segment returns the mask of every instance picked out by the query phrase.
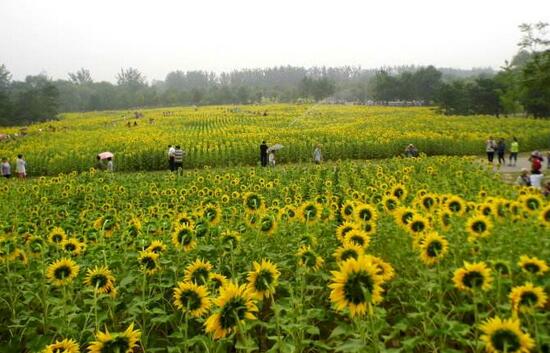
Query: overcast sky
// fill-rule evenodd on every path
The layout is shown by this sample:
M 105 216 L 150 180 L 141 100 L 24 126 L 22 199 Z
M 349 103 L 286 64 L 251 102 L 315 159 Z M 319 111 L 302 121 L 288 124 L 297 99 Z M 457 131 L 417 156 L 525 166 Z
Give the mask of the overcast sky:
M 219 72 L 233 69 L 265 67 L 281 65 L 318 66 L 360 65 L 365 68 L 410 64 L 460 68 L 489 67 L 497 68 L 517 51 L 519 36 L 518 24 L 525 22 L 550 21 L 550 0 L 466 0 L 456 1 L 434 0 L 340 0 L 336 1 L 272 0 L 173 0 L 151 0 L 147 1 L 125 0 L 0 0 L 0 64 L 4 63 L 15 79 L 22 79 L 28 74 L 46 73 L 53 78 L 63 78 L 82 67 L 89 69 L 94 79 L 112 81 L 121 67 L 136 67 L 150 79 L 164 79 L 167 73 L 175 69 L 188 70 L 202 69 Z

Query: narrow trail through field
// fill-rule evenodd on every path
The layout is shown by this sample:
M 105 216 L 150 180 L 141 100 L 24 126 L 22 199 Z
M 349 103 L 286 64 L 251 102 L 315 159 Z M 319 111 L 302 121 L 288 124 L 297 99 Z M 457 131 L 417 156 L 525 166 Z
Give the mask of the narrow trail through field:
M 498 165 L 496 155 L 494 164 L 493 171 L 501 174 L 504 182 L 512 184 L 520 173 L 522 168 L 531 169 L 531 164 L 529 160 L 530 153 L 522 153 L 517 156 L 519 157 L 515 166 L 510 166 L 508 156 L 506 156 L 506 164 L 502 165 Z M 545 176 L 545 180 L 550 180 L 550 169 L 547 168 L 547 161 L 545 160 L 543 164 L 542 172 Z M 487 163 L 487 160 L 485 156 L 480 157 L 480 163 Z M 546 155 L 544 157 L 546 160 Z

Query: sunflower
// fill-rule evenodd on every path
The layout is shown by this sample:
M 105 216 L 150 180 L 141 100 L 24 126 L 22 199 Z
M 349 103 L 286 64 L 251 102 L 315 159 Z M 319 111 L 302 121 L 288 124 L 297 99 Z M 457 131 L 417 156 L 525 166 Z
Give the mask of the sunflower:
M 61 242 L 61 248 L 67 252 L 68 252 L 73 256 L 79 256 L 82 251 L 83 247 L 81 243 L 78 239 L 72 238 L 68 238 Z
M 438 217 L 439 224 L 443 230 L 447 230 L 450 228 L 451 224 L 451 218 L 452 214 L 450 211 L 446 210 L 440 210 L 437 214 L 437 219 Z
M 59 244 L 63 242 L 67 237 L 66 233 L 65 232 L 62 228 L 58 227 L 54 227 L 50 232 L 48 236 L 49 243 L 50 242 L 55 244 Z
M 125 353 L 133 353 L 138 344 L 141 334 L 140 330 L 134 330 L 133 322 L 124 332 L 112 333 L 99 331 L 95 336 L 96 340 L 88 346 L 89 353 L 108 353 L 112 352 Z
M 433 194 L 429 193 L 427 193 L 423 195 L 416 201 L 417 206 L 418 206 L 425 211 L 432 211 L 435 206 L 436 206 L 438 202 L 437 198 Z
M 548 228 L 550 228 L 550 204 L 540 210 L 539 217 L 539 222 Z
M 146 249 L 146 251 L 148 251 L 159 254 L 164 252 L 167 248 L 163 241 L 157 240 L 153 240 L 150 244 Z
M 352 229 L 354 230 L 349 231 L 346 235 L 344 243 L 353 243 L 362 247 L 365 249 L 368 248 L 370 242 L 370 238 L 364 231 L 356 229 Z
M 174 290 L 173 296 L 174 304 L 176 307 L 184 313 L 188 313 L 193 317 L 201 317 L 207 313 L 211 305 L 209 297 L 208 289 L 204 286 L 188 282 L 179 282 Z
M 311 223 L 318 221 L 320 218 L 322 209 L 321 205 L 316 203 L 317 202 L 309 201 L 302 204 L 298 211 L 298 215 L 300 219 L 304 222 Z
M 523 333 L 521 329 L 519 320 L 509 319 L 502 320 L 498 317 L 495 317 L 484 322 L 480 327 L 483 333 L 481 339 L 485 344 L 485 348 L 488 353 L 529 353 L 535 345 L 534 341 L 527 333 Z
M 393 186 L 390 192 L 391 195 L 397 198 L 402 201 L 403 200 L 406 198 L 408 193 L 407 190 L 404 185 L 399 183 Z
M 249 272 L 247 277 L 248 283 L 248 287 L 255 299 L 260 300 L 265 298 L 269 298 L 273 295 L 278 284 L 278 279 L 280 275 L 276 265 L 267 260 L 262 260 L 261 263 L 253 262 L 253 271 Z
M 341 207 L 340 212 L 341 217 L 345 220 L 350 221 L 353 219 L 354 214 L 355 202 L 351 200 L 347 200 Z
M 225 337 L 238 329 L 244 320 L 255 320 L 254 312 L 259 311 L 253 301 L 253 295 L 246 285 L 240 285 L 229 282 L 220 289 L 220 295 L 213 301 L 219 309 L 207 319 L 205 323 L 205 331 L 212 334 L 214 339 L 220 339 Z
M 110 270 L 106 266 L 98 267 L 97 266 L 93 269 L 88 269 L 87 274 L 83 283 L 91 287 L 95 290 L 100 293 L 109 293 L 111 289 L 114 285 L 115 279 Z
M 527 194 L 529 195 L 522 196 L 519 200 L 523 205 L 525 209 L 529 212 L 534 212 L 541 209 L 544 202 L 541 196 L 533 194 Z
M 337 262 L 342 262 L 352 258 L 356 259 L 364 254 L 364 248 L 361 246 L 350 242 L 346 242 L 341 247 L 337 248 L 333 255 Z
M 209 282 L 210 286 L 216 290 L 217 290 L 227 284 L 228 280 L 226 277 L 220 274 L 214 272 L 210 272 L 209 277 Z
M 409 224 L 414 216 L 416 215 L 416 213 L 414 209 L 406 207 L 398 207 L 394 213 L 394 216 L 398 224 L 399 225 L 404 228 L 407 229 Z
M 46 245 L 44 240 L 42 237 L 36 236 L 31 236 L 27 241 L 27 246 L 31 254 L 35 255 L 41 253 L 47 245 Z
M 222 212 L 221 208 L 217 205 L 213 204 L 208 204 L 203 208 L 202 213 L 202 217 L 207 220 L 210 224 L 215 225 L 219 224 L 220 221 L 222 217 Z
M 363 256 L 356 259 L 351 258 L 340 264 L 339 271 L 332 271 L 332 279 L 329 287 L 331 288 L 330 299 L 338 311 L 344 311 L 348 309 L 352 317 L 359 316 L 364 316 L 367 312 L 371 304 L 378 304 L 382 299 L 382 294 L 383 290 L 381 286 L 382 280 L 378 274 L 376 265 L 366 257 Z
M 385 195 L 382 199 L 381 201 L 385 210 L 391 213 L 395 211 L 399 206 L 400 202 L 398 198 L 394 196 L 390 195 Z
M 310 246 L 302 245 L 296 255 L 298 256 L 299 260 L 299 265 L 306 268 L 318 270 L 323 266 L 324 262 L 323 258 L 316 253 L 316 252 L 312 250 Z
M 379 257 L 371 255 L 365 255 L 365 258 L 370 261 L 376 266 L 377 270 L 377 274 L 380 278 L 383 283 L 392 280 L 395 276 L 395 272 L 393 266 Z
M 344 223 L 337 227 L 336 230 L 336 236 L 338 240 L 342 243 L 345 241 L 345 238 L 348 232 L 355 229 L 357 229 L 360 227 L 356 224 L 351 222 L 344 222 Z
M 522 255 L 518 264 L 523 271 L 536 275 L 543 275 L 549 269 L 545 261 L 539 259 L 535 257 L 530 257 Z
M 138 236 L 142 228 L 142 224 L 139 218 L 137 217 L 132 217 L 132 218 L 129 223 L 127 228 L 126 229 L 127 234 L 131 236 Z
M 420 257 L 422 261 L 427 265 L 433 265 L 437 263 L 444 257 L 448 250 L 448 242 L 445 238 L 434 232 L 429 232 L 425 237 L 423 242 L 420 246 L 420 250 L 421 252 Z
M 186 225 L 190 227 L 194 226 L 193 225 L 193 219 L 191 216 L 184 212 L 177 214 L 175 218 L 175 226 Z
M 196 239 L 196 233 L 194 228 L 185 224 L 181 224 L 174 229 L 172 233 L 172 242 L 175 247 L 186 252 L 190 251 L 195 248 L 197 244 Z
M 548 299 L 543 287 L 537 287 L 529 282 L 522 286 L 513 287 L 511 291 L 509 296 L 511 301 L 513 310 L 517 312 L 518 310 L 523 309 L 527 311 L 533 308 L 544 308 L 547 300 Z
M 49 345 L 43 350 L 42 349 L 41 353 L 80 353 L 80 348 L 78 342 L 72 339 L 64 339 L 62 340 L 57 340 L 56 342 Z
M 185 271 L 184 278 L 185 281 L 202 285 L 206 285 L 210 277 L 209 275 L 212 269 L 212 265 L 208 261 L 204 261 L 200 259 L 196 259 L 194 262 L 187 266 Z
M 291 205 L 287 205 L 279 210 L 279 219 L 282 220 L 292 221 L 292 220 L 296 219 L 297 211 L 295 207 Z
M 479 214 L 468 219 L 466 223 L 466 231 L 469 235 L 469 239 L 472 240 L 479 238 L 483 238 L 489 236 L 491 232 L 493 225 L 489 218 L 483 215 Z
M 506 276 L 510 274 L 511 270 L 510 271 L 510 266 L 508 262 L 500 260 L 494 260 L 496 261 L 492 261 L 492 267 L 495 271 L 496 272 L 502 276 Z
M 476 289 L 480 289 L 486 291 L 490 289 L 492 284 L 492 280 L 491 271 L 484 262 L 472 263 L 465 262 L 463 267 L 454 271 L 453 281 L 456 288 L 465 291 L 471 291 Z
M 270 235 L 276 230 L 277 226 L 276 220 L 275 217 L 269 214 L 265 214 L 260 218 L 259 223 L 259 227 L 260 231 L 266 234 Z
M 448 198 L 445 202 L 445 209 L 452 213 L 460 216 L 464 214 L 466 211 L 466 205 L 465 201 L 461 197 L 456 195 L 452 195 L 452 196 Z
M 258 194 L 254 192 L 248 192 L 244 194 L 243 199 L 243 205 L 246 212 L 250 213 L 254 213 L 259 212 L 264 209 L 265 206 L 262 197 Z
M 429 229 L 429 220 L 425 217 L 418 214 L 415 214 L 410 220 L 407 226 L 408 231 L 413 235 L 417 235 L 426 231 Z
M 238 246 L 241 236 L 239 232 L 235 231 L 228 230 L 221 232 L 221 239 L 224 245 L 234 249 Z
M 66 258 L 62 258 L 49 265 L 47 269 L 46 276 L 49 281 L 55 286 L 63 286 L 70 283 L 75 279 L 78 274 L 80 267 L 71 259 Z
M 368 204 L 361 203 L 354 208 L 353 215 L 357 222 L 367 222 L 376 221 L 378 217 L 378 215 L 376 209 L 372 206 Z
M 147 274 L 153 274 L 160 269 L 159 258 L 159 254 L 154 252 L 145 250 L 146 251 L 140 251 L 138 259 L 140 265 L 143 271 Z

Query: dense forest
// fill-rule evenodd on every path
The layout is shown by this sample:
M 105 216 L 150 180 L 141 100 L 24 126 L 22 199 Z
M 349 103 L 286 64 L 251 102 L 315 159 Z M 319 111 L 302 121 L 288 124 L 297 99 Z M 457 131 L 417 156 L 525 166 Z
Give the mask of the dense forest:
M 184 105 L 241 104 L 272 102 L 351 102 L 359 104 L 436 104 L 445 114 L 490 114 L 495 116 L 523 113 L 537 117 L 550 117 L 550 42 L 543 37 L 547 24 L 539 23 L 531 25 L 527 24 L 519 26 L 523 36 L 518 54 L 496 73 L 491 68 L 466 70 L 447 68 L 405 66 L 374 69 L 364 69 L 360 67 L 317 67 L 309 68 L 285 66 L 271 68 L 239 70 L 217 74 L 205 71 L 174 71 L 169 73 L 163 81 L 154 80 L 149 83 L 143 73 L 134 68 L 122 69 L 116 76 L 116 83 L 94 81 L 92 73 L 84 68 L 74 73 L 69 73 L 66 80 L 53 80 L 45 74 L 26 77 L 25 81 L 13 81 L 9 71 L 4 65 L 0 65 L 0 125 L 21 125 L 55 118 L 58 112 L 68 112 Z

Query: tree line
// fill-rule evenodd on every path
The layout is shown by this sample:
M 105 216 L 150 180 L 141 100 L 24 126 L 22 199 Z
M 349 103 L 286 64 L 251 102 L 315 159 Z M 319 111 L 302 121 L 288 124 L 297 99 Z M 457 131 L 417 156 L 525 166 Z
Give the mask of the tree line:
M 185 105 L 236 104 L 283 102 L 353 102 L 361 104 L 394 104 L 437 105 L 444 114 L 490 114 L 494 115 L 523 113 L 537 117 L 550 117 L 550 43 L 543 35 L 548 25 L 544 23 L 520 25 L 523 36 L 518 54 L 498 72 L 488 69 L 465 70 L 445 68 L 405 66 L 368 69 L 350 66 L 340 67 L 315 67 L 309 68 L 286 66 L 261 69 L 236 70 L 218 74 L 206 71 L 172 71 L 162 80 L 147 81 L 143 73 L 134 68 L 122 69 L 116 76 L 116 83 L 94 81 L 91 72 L 84 68 L 69 74 L 67 79 L 53 80 L 42 74 L 28 77 L 23 81 L 13 81 L 5 65 L 0 65 L 0 125 L 21 125 L 55 118 L 58 112 L 87 111 Z

